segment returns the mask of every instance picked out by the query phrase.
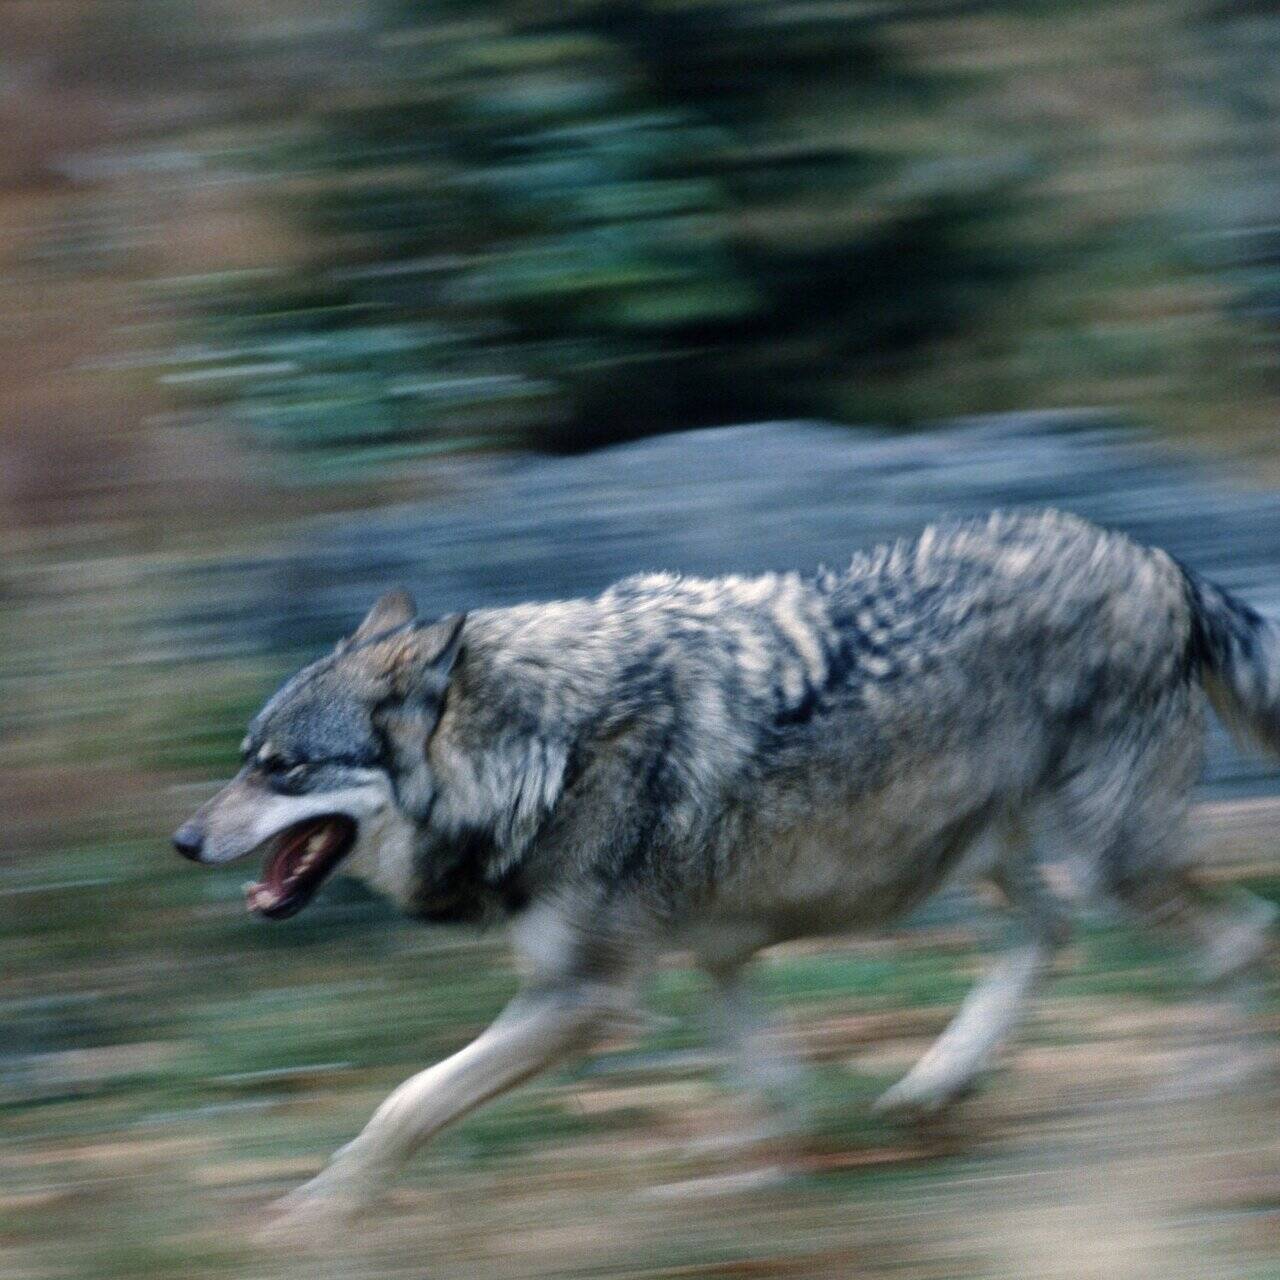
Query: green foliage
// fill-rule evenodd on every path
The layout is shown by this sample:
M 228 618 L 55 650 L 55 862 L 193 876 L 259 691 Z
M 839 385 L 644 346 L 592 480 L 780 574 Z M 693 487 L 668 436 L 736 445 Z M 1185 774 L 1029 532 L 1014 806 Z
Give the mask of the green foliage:
M 1210 55 L 1203 77 L 1202 93 L 1219 111 L 1233 144 L 1215 162 L 1209 242 L 1208 259 L 1233 289 L 1235 310 L 1242 318 L 1263 330 L 1270 342 L 1267 365 L 1274 379 L 1280 315 L 1280 244 L 1274 212 L 1280 195 L 1280 178 L 1275 121 L 1280 105 L 1280 16 L 1272 6 L 1260 5 L 1251 0 L 1212 0 L 1200 7 L 1196 31 Z
M 519 443 L 570 449 L 662 429 L 768 415 L 835 412 L 842 401 L 835 387 L 887 358 L 924 362 L 929 345 L 967 320 L 986 297 L 1032 269 L 1006 224 L 1036 167 L 1016 147 L 922 125 L 975 82 L 929 67 L 900 33 L 930 22 L 936 6 L 786 6 L 769 3 L 577 3 L 544 18 L 515 3 L 447 4 L 389 0 L 369 8 L 369 43 L 345 60 L 341 89 L 317 99 L 286 131 L 247 140 L 265 193 L 303 235 L 308 258 L 299 268 L 217 279 L 207 289 L 213 339 L 182 380 L 227 401 L 261 440 L 295 453 L 304 478 L 435 449 Z

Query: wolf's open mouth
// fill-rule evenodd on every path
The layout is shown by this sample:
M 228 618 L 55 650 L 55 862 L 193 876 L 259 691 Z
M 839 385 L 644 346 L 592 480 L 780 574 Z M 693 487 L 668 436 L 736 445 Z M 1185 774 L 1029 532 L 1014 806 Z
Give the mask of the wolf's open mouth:
M 305 820 L 287 828 L 268 842 L 268 852 L 262 879 L 246 888 L 247 904 L 250 910 L 271 919 L 287 918 L 302 909 L 327 877 L 350 850 L 355 841 L 356 823 L 346 815 L 331 814 Z

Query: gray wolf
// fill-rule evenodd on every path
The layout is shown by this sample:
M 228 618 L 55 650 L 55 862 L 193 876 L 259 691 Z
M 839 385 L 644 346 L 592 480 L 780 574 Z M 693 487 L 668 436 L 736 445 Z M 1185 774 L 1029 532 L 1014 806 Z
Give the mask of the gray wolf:
M 1200 947 L 1207 976 L 1220 978 L 1260 961 L 1268 942 L 1263 910 L 1216 901 L 1194 887 L 1183 821 L 1201 757 L 1206 703 L 1267 750 L 1280 752 L 1280 628 L 1158 550 L 1052 511 L 929 527 L 915 540 L 857 554 L 844 570 L 699 580 L 661 573 L 622 580 L 597 597 L 488 610 L 422 623 L 404 592 L 382 598 L 351 637 L 287 682 L 250 724 L 239 774 L 175 834 L 178 851 L 205 864 L 263 854 L 264 877 L 248 891 L 248 907 L 269 919 L 293 915 L 335 871 L 361 877 L 423 921 L 507 921 L 524 981 L 519 996 L 477 1041 L 395 1089 L 359 1136 L 286 1203 L 294 1221 L 367 1202 L 396 1167 L 442 1126 L 590 1041 L 630 1007 L 636 982 L 664 949 L 686 948 L 712 977 L 730 1012 L 729 1033 L 746 1054 L 761 1042 L 743 988 L 744 966 L 762 948 L 804 935 L 880 927 L 959 875 L 989 878 L 1005 897 L 1017 937 L 922 1060 L 882 1101 L 887 1108 L 930 1112 L 964 1093 L 990 1062 L 1066 932 L 1067 908 L 1044 881 L 1045 862 L 1069 850 L 1095 890 L 1147 920 L 1178 926 Z

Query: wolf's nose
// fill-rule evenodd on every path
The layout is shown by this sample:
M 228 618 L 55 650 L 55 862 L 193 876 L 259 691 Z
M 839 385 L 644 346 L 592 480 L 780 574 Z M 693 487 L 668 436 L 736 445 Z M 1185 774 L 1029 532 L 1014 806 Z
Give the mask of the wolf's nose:
M 193 861 L 200 861 L 203 840 L 201 831 L 194 823 L 188 822 L 182 826 L 174 833 L 172 840 L 174 847 L 179 854 Z

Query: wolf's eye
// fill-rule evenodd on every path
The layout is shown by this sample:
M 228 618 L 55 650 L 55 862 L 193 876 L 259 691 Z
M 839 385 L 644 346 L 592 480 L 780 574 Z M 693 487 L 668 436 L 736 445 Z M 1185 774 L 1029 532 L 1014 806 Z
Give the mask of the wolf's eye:
M 310 762 L 295 762 L 283 757 L 274 757 L 265 762 L 261 767 L 267 776 L 269 784 L 273 789 L 288 794 L 298 794 L 305 789 L 306 783 L 311 767 Z

